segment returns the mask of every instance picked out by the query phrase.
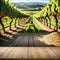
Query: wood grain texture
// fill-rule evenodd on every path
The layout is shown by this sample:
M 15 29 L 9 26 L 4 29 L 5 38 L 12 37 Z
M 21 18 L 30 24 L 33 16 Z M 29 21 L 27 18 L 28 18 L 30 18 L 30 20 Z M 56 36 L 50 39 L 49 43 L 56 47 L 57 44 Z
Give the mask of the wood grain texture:
M 6 58 L 18 59 L 22 59 L 20 58 L 25 59 L 38 59 L 36 58 L 43 59 L 60 59 L 60 51 L 59 53 L 60 49 L 59 47 L 0 47 L 0 59 L 3 58 L 8 59 Z
M 39 33 L 31 33 L 33 34 L 29 33 L 20 33 L 22 34 L 18 34 L 20 35 L 13 41 L 14 42 L 9 45 L 11 47 L 51 47 L 55 45 L 50 45 L 52 44 L 48 42 L 48 40 L 44 39 L 43 40 L 43 35 L 42 35 Z M 47 41 L 47 44 L 46 42 Z

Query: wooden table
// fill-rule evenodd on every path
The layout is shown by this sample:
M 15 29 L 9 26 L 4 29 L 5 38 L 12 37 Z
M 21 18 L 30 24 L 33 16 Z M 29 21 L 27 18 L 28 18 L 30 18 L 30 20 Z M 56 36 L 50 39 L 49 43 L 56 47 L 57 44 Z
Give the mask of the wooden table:
M 57 60 L 55 59 L 60 59 L 60 48 L 58 47 L 0 47 L 0 59 L 49 59 L 47 60 L 51 59 L 51 60 L 53 59 Z

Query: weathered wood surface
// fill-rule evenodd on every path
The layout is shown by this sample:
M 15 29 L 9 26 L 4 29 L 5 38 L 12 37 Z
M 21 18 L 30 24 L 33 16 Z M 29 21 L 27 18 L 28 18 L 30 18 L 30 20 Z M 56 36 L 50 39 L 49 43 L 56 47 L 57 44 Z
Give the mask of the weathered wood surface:
M 60 59 L 60 51 L 59 53 L 60 49 L 59 47 L 0 47 L 0 59 L 3 58 L 8 59 L 12 58 L 10 59 L 39 59 L 37 58 L 42 59 Z
M 14 38 L 11 37 L 11 39 L 5 37 L 0 38 L 3 39 L 7 38 L 6 39 L 7 42 L 1 43 L 0 47 L 1 46 L 5 46 L 3 47 L 7 46 L 8 48 L 8 46 L 13 47 L 54 47 L 56 46 L 52 44 L 49 42 L 50 41 L 44 38 L 44 34 L 38 33 L 19 33 L 15 36 L 13 36 Z
M 23 47 L 21 46 L 26 47 L 30 46 L 31 48 L 31 46 L 38 47 L 50 47 L 55 46 L 48 43 L 50 42 L 46 41 L 46 39 L 43 39 L 43 35 L 42 35 L 39 33 L 22 33 L 20 34 L 19 35 L 13 42 L 14 43 L 12 43 L 8 46 L 12 47 L 10 46 L 14 47 L 18 46 L 19 48 L 20 46 Z M 46 44 L 46 42 L 47 42 L 47 43 Z

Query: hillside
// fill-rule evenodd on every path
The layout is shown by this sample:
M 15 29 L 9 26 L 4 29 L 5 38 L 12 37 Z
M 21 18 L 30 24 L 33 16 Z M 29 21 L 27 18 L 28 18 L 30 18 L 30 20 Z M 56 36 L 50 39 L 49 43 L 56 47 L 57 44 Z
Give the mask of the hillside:
M 41 8 L 47 3 L 35 2 L 20 2 L 18 3 L 14 3 L 14 6 L 15 4 L 18 8 L 23 9 L 29 9 L 34 8 L 32 9 L 37 8 Z

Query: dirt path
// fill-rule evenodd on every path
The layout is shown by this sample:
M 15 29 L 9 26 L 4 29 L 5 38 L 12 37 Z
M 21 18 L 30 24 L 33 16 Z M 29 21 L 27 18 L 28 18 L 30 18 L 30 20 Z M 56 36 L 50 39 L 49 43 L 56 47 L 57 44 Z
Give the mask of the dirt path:
M 60 32 L 54 32 L 54 29 L 52 27 L 51 29 L 36 19 L 36 20 L 43 30 L 46 30 L 47 32 L 51 32 L 51 33 L 44 35 L 43 39 L 44 39 L 47 44 L 48 42 L 53 45 L 58 46 L 60 46 Z
M 36 20 L 43 30 L 45 30 L 49 32 L 51 32 L 55 30 L 51 28 L 51 29 L 42 23 L 36 18 Z

